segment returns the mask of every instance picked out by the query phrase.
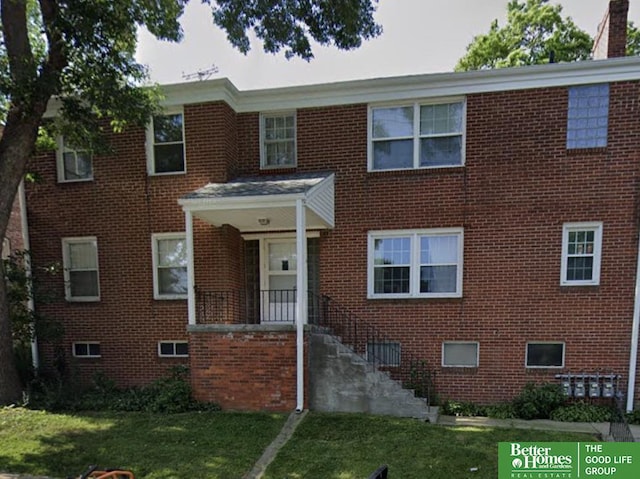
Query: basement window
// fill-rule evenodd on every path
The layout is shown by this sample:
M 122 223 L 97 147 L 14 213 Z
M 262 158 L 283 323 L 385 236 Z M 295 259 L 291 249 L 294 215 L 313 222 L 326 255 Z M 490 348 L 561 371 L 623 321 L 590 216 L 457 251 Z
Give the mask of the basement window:
M 101 358 L 101 350 L 99 342 L 75 342 L 72 346 L 72 352 L 74 357 L 85 358 Z
M 391 366 L 393 367 L 400 366 L 401 360 L 401 346 L 399 342 L 368 342 L 367 347 L 366 356 L 369 363 L 381 366 Z
M 526 346 L 526 368 L 560 368 L 564 367 L 564 359 L 565 347 L 564 343 L 554 342 L 529 342 Z
M 479 342 L 444 342 L 442 349 L 442 367 L 478 367 L 479 363 Z
M 158 344 L 158 357 L 188 357 L 188 341 L 159 341 Z

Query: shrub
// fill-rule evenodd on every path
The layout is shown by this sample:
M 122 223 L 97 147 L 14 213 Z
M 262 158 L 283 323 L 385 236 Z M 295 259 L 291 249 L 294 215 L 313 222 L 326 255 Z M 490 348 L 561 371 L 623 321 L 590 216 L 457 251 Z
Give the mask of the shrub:
M 485 410 L 482 406 L 476 405 L 474 402 L 446 400 L 440 408 L 439 412 L 444 415 L 461 416 L 485 416 Z
M 640 408 L 636 408 L 631 412 L 626 414 L 626 419 L 629 424 L 640 425 Z
M 501 404 L 489 405 L 484 408 L 488 417 L 499 419 L 512 419 L 516 418 L 516 416 L 513 405 L 510 403 L 499 403 Z
M 571 422 L 608 422 L 611 420 L 613 411 L 611 407 L 586 403 L 583 401 L 556 408 L 551 414 L 551 419 L 556 421 Z
M 539 385 L 528 383 L 520 394 L 512 402 L 514 413 L 517 418 L 524 419 L 549 419 L 552 411 L 563 405 L 567 400 L 559 384 L 547 383 Z

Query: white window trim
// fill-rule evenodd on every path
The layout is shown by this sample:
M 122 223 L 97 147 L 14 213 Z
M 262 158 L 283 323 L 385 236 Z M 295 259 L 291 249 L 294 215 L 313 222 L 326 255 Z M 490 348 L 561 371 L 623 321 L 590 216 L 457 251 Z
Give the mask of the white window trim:
M 528 341 L 525 346 L 525 368 L 530 369 L 561 369 L 565 367 L 566 343 L 561 341 Z M 547 344 L 562 345 L 562 364 L 558 366 L 528 365 L 528 348 L 530 344 Z
M 297 125 L 297 114 L 296 110 L 286 110 L 282 111 L 272 111 L 260 113 L 259 118 L 260 157 L 260 169 L 264 170 L 275 169 L 284 169 L 297 167 L 298 148 L 297 141 L 298 130 Z M 265 130 L 264 121 L 266 117 L 279 116 L 287 116 L 289 115 L 293 116 L 294 128 L 294 136 L 293 140 L 294 146 L 294 160 L 293 164 L 287 165 L 266 165 L 265 138 Z
M 442 343 L 441 366 L 447 368 L 479 368 L 479 355 L 480 343 L 477 341 L 445 341 Z M 459 364 L 461 365 L 453 364 L 445 364 L 445 344 L 472 344 L 476 345 L 476 352 L 475 365 L 469 365 Z
M 152 254 L 153 276 L 154 299 L 159 300 L 165 300 L 188 299 L 188 293 L 180 294 L 162 294 L 159 292 L 158 269 L 158 240 L 171 239 L 177 239 L 186 240 L 186 233 L 157 233 L 152 235 Z
M 62 238 L 63 273 L 63 277 L 65 289 L 65 299 L 69 302 L 93 302 L 100 301 L 100 283 L 99 260 L 97 238 L 94 236 L 90 236 L 86 237 L 68 237 Z M 95 242 L 96 246 L 96 277 L 98 294 L 95 296 L 71 296 L 71 286 L 69 270 L 70 266 L 70 259 L 67 245 L 75 243 L 86 243 L 88 242 Z
M 91 341 L 79 341 L 72 343 L 72 353 L 73 357 L 84 359 L 96 358 L 100 358 L 102 357 L 101 353 L 97 355 L 90 354 L 90 350 L 89 345 L 96 345 L 100 346 L 101 342 Z M 86 345 L 88 354 L 84 355 L 76 355 L 76 345 Z
M 457 298 L 462 297 L 463 273 L 463 253 L 464 233 L 463 228 L 438 228 L 434 229 L 394 230 L 368 231 L 368 282 L 367 299 L 400 299 L 423 298 Z M 417 240 L 419 236 L 450 236 L 457 235 L 459 239 L 458 244 L 458 261 L 456 291 L 448 293 L 419 293 L 419 287 L 420 277 L 419 273 L 420 265 L 420 248 Z M 410 284 L 410 293 L 391 294 L 374 293 L 374 271 L 375 239 L 402 237 L 411 236 Z
M 183 175 L 187 173 L 186 139 L 185 132 L 185 122 L 184 109 L 181 107 L 174 107 L 172 108 L 166 109 L 156 115 L 157 116 L 163 116 L 179 114 L 182 114 L 182 141 L 183 149 L 184 167 L 182 171 L 168 172 L 162 172 L 158 173 L 155 171 L 154 136 L 153 117 L 150 118 L 146 128 L 146 143 L 147 171 L 149 176 Z
M 561 286 L 595 286 L 600 284 L 600 273 L 602 246 L 603 222 L 579 222 L 577 223 L 567 223 L 563 224 L 562 241 L 562 250 L 561 271 L 560 282 Z M 594 230 L 593 276 L 591 280 L 574 280 L 570 281 L 566 279 L 568 258 L 568 247 L 569 233 L 572 231 L 583 231 L 585 230 Z
M 466 97 L 457 97 L 445 97 L 433 99 L 428 99 L 411 102 L 388 103 L 390 102 L 371 104 L 368 107 L 367 136 L 367 172 L 382 172 L 445 168 L 459 168 L 465 166 L 466 160 L 466 128 L 467 106 Z M 420 107 L 424 106 L 454 103 L 462 102 L 461 164 L 455 165 L 420 166 Z M 379 108 L 390 108 L 395 107 L 399 108 L 413 106 L 413 136 L 399 137 L 393 139 L 413 138 L 413 166 L 409 168 L 400 168 L 378 169 L 374 168 L 373 163 L 373 137 L 372 132 L 373 110 Z M 456 135 L 433 135 L 436 136 L 458 136 Z
M 92 168 L 92 172 L 90 176 L 86 178 L 68 179 L 65 178 L 64 161 L 64 152 L 67 151 L 86 151 L 84 150 L 77 150 L 70 148 L 65 148 L 64 137 L 60 135 L 56 139 L 56 159 L 57 179 L 58 183 L 68 183 L 85 182 L 89 182 L 94 180 L 93 169 L 93 155 L 91 159 L 92 163 L 91 168 Z
M 169 358 L 184 358 L 189 357 L 189 354 L 162 354 L 161 349 L 161 344 L 172 344 L 175 352 L 176 348 L 176 344 L 187 344 L 188 346 L 188 341 L 184 340 L 164 340 L 162 341 L 158 341 L 157 346 L 158 357 Z

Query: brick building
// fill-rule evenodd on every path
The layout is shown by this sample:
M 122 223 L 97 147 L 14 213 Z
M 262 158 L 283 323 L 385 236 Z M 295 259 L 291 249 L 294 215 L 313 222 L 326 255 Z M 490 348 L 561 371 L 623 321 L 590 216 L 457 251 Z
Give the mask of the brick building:
M 243 92 L 226 79 L 164 86 L 164 112 L 144 128 L 113 136 L 110 156 L 95 156 L 60 142 L 58 150 L 32 163 L 44 181 L 28 188 L 29 230 L 35 264 L 61 263 L 64 273 L 47 281 L 61 299 L 38 307 L 63 323 L 66 332 L 62 346 L 70 367 L 85 378 L 99 370 L 122 385 L 143 384 L 164 374 L 169 366 L 189 363 L 196 396 L 231 408 L 287 410 L 308 405 L 309 381 L 314 381 L 307 342 L 315 324 L 326 326 L 328 312 L 337 323 L 373 332 L 358 339 L 363 355 L 394 373 L 409 356 L 423 361 L 435 373 L 437 393 L 442 398 L 491 403 L 512 398 L 528 382 L 558 381 L 557 375 L 593 375 L 604 395 L 606 375 L 612 375 L 614 391 L 635 400 L 640 390 L 634 386 L 640 299 L 636 297 L 639 234 L 640 130 L 640 59 L 611 59 L 476 72 L 421 75 Z M 52 345 L 43 344 L 44 362 L 53 355 Z

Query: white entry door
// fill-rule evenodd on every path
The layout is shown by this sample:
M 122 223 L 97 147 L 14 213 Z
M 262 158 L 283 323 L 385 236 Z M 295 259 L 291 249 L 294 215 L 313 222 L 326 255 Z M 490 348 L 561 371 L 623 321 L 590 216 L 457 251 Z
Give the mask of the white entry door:
M 266 239 L 264 243 L 263 268 L 261 276 L 262 288 L 261 300 L 262 322 L 294 322 L 296 317 L 296 284 L 297 280 L 296 273 L 297 269 L 296 242 L 294 238 L 285 238 L 281 239 Z

